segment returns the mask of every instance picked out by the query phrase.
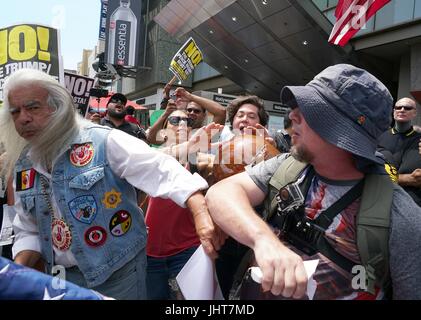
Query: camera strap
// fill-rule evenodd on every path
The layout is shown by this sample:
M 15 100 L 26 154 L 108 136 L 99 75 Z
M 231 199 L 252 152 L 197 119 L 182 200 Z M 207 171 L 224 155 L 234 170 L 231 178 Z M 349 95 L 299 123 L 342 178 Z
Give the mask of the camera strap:
M 332 205 L 321 213 L 317 218 L 312 221 L 322 228 L 326 230 L 333 221 L 333 219 L 359 197 L 362 195 L 364 184 L 364 179 L 362 179 Z

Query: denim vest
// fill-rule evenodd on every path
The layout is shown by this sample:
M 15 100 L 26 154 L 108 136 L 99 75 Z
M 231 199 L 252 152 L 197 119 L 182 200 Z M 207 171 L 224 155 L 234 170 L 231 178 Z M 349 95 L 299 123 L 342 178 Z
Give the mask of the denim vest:
M 74 255 L 79 267 L 85 278 L 89 287 L 97 286 L 107 280 L 113 272 L 119 269 L 136 256 L 146 246 L 146 229 L 142 210 L 137 205 L 137 196 L 134 187 L 114 174 L 109 165 L 106 155 L 106 140 L 111 129 L 105 127 L 92 125 L 87 128 L 81 130 L 69 149 L 58 157 L 52 168 L 52 190 L 50 185 L 43 188 L 40 182 L 40 173 L 33 171 L 34 180 L 24 187 L 17 186 L 17 192 L 21 199 L 24 213 L 33 215 L 37 222 L 43 257 L 47 263 L 49 273 L 54 263 L 52 241 L 52 216 L 43 189 L 48 196 L 53 192 L 57 204 L 64 220 L 71 230 L 71 243 L 70 250 Z M 22 172 L 34 168 L 25 150 L 17 162 L 15 169 L 16 182 L 22 181 Z M 81 152 L 77 157 L 74 145 L 88 145 L 91 152 Z M 28 182 L 28 176 L 24 180 Z

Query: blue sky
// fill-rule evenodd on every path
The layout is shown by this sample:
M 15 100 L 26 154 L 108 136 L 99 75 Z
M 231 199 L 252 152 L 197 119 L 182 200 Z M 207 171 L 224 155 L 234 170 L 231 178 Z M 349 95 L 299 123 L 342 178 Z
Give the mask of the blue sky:
M 61 42 L 61 51 L 63 58 L 64 68 L 76 70 L 78 62 L 82 61 L 82 49 L 93 49 L 98 41 L 100 13 L 100 0 L 9 0 L 4 2 L 0 13 L 0 27 L 6 27 L 13 24 L 20 23 L 38 23 L 56 27 L 60 30 Z

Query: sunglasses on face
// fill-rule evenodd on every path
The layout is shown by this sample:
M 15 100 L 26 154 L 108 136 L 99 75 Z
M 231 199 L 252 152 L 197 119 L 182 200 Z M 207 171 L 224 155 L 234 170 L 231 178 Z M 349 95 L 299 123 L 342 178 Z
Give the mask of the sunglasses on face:
M 193 123 L 193 119 L 187 118 L 189 117 L 172 116 L 170 117 L 168 117 L 168 122 L 173 125 L 178 126 L 181 121 L 185 121 L 186 122 L 188 127 L 191 127 Z
M 409 111 L 414 109 L 416 109 L 410 106 L 394 106 L 394 110 L 400 110 L 404 109 L 405 111 Z
M 187 108 L 187 112 L 190 113 L 194 112 L 192 113 L 197 114 L 198 114 L 202 112 L 201 110 L 192 108 Z
M 113 99 L 109 101 L 111 102 L 109 103 L 119 104 L 120 105 L 124 105 L 124 102 L 121 100 L 115 99 L 117 100 Z

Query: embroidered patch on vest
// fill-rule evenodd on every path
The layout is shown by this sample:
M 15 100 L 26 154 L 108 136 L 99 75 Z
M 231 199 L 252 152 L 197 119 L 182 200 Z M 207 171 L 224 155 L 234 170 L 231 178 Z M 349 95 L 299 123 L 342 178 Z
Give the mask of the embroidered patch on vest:
M 116 212 L 112 217 L 109 224 L 109 229 L 112 235 L 116 236 L 118 237 L 123 235 L 128 232 L 131 226 L 132 219 L 130 213 L 124 210 L 119 210 L 121 211 Z
M 66 251 L 70 248 L 72 240 L 72 235 L 69 227 L 64 220 L 55 218 L 53 218 L 52 224 L 51 229 L 52 227 L 52 240 L 54 247 L 61 251 Z
M 94 196 L 90 195 L 86 195 L 84 196 L 80 196 L 72 200 L 68 204 L 71 213 L 74 218 L 83 223 L 89 224 L 95 219 L 97 212 L 97 204 Z
M 72 146 L 72 149 L 70 153 L 70 161 L 74 166 L 78 166 L 79 167 L 87 165 L 92 159 L 94 154 L 94 151 L 92 143 L 87 143 L 83 144 L 76 144 Z
M 121 204 L 122 199 L 121 198 L 121 192 L 118 192 L 114 189 L 113 188 L 110 192 L 106 192 L 104 198 L 102 199 L 102 203 L 104 204 L 107 209 L 113 208 L 115 209 L 120 202 Z
M 34 187 L 35 176 L 36 172 L 33 168 L 26 170 L 18 172 L 17 171 L 16 178 L 16 191 L 24 191 L 30 189 Z
M 93 226 L 86 230 L 84 237 L 85 241 L 89 246 L 94 247 L 98 247 L 104 244 L 107 238 L 107 234 L 105 229 L 103 227 L 99 226 Z

